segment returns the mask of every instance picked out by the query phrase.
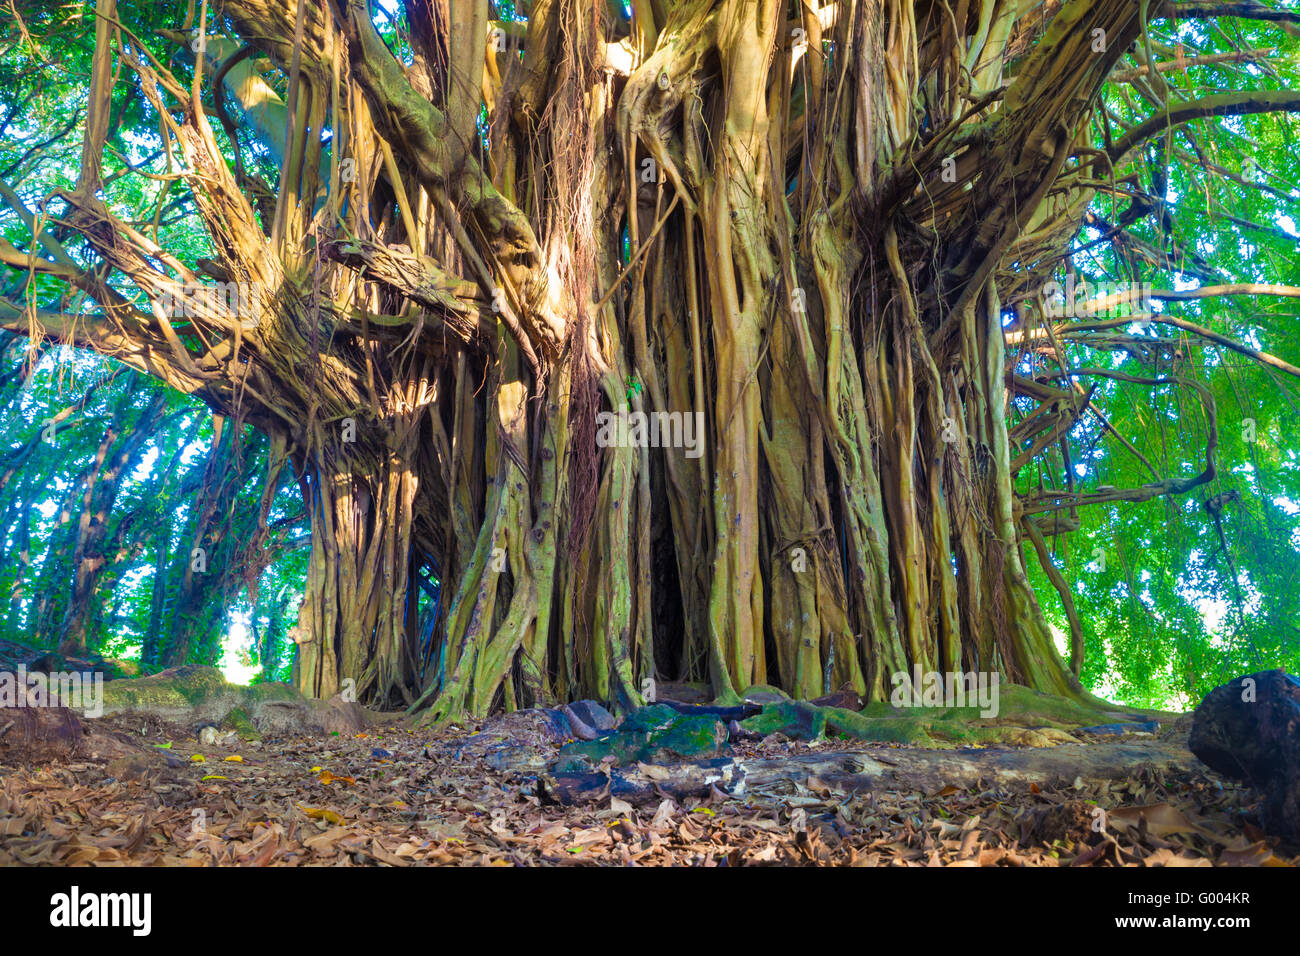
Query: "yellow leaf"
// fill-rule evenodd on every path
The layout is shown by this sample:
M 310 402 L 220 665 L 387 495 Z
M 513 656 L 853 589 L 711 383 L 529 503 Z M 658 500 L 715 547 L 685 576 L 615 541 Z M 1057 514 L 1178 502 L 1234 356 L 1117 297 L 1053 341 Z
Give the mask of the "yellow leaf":
M 323 819 L 332 824 L 338 825 L 342 825 L 344 821 L 343 817 L 335 811 L 325 808 L 314 808 L 298 804 L 298 808 L 311 818 Z
M 312 773 L 319 773 L 322 771 L 322 767 L 316 766 L 310 769 Z
M 227 780 L 228 778 L 224 776 L 216 775 L 206 775 L 201 777 L 201 781 L 214 780 Z
M 349 776 L 335 775 L 327 770 L 318 778 L 321 784 L 328 785 L 334 782 L 342 782 L 351 785 L 355 785 L 355 779 Z
M 227 762 L 235 762 L 242 763 L 244 759 L 241 755 L 230 755 L 223 759 Z
M 205 757 L 201 754 L 193 754 L 190 759 L 192 762 L 201 763 L 205 763 Z

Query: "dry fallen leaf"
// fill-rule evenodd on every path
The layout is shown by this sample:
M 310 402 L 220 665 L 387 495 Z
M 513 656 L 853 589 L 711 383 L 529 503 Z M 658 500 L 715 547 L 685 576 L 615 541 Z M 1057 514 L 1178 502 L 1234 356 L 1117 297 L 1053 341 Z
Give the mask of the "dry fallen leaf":
M 1219 864 L 1233 866 L 1251 866 L 1290 867 L 1294 865 L 1277 857 L 1270 846 L 1262 840 L 1247 844 L 1244 839 L 1239 839 L 1236 843 L 1224 848 L 1218 860 Z
M 1148 866 L 1183 867 L 1209 867 L 1213 865 L 1211 861 L 1204 857 L 1196 857 L 1183 854 L 1178 854 L 1167 848 L 1157 850 L 1145 859 L 1144 863 Z
M 1115 828 L 1124 831 L 1139 828 L 1141 821 L 1145 820 L 1146 832 L 1155 837 L 1184 834 L 1196 834 L 1216 842 L 1224 842 L 1220 838 L 1186 816 L 1180 811 L 1166 803 L 1159 803 L 1145 806 L 1118 808 L 1107 812 L 1107 824 Z
M 318 819 L 323 819 L 330 823 L 337 824 L 341 824 L 345 821 L 341 815 L 334 811 L 326 808 L 314 808 L 298 804 L 298 808 L 304 812 L 307 816 Z

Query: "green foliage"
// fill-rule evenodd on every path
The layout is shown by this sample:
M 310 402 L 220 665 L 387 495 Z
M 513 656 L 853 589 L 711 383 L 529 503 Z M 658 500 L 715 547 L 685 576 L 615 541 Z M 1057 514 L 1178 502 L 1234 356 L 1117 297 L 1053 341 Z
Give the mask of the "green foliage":
M 1260 295 L 1159 302 L 1151 324 L 1134 323 L 1104 333 L 1132 339 L 1123 349 L 1097 338 L 1074 340 L 1069 348 L 1074 368 L 1100 368 L 1167 384 L 1158 386 L 1078 375 L 1114 432 L 1095 413 L 1082 416 L 1068 436 L 1069 467 L 1057 447 L 1020 472 L 1019 490 L 1062 489 L 1067 471 L 1077 490 L 1131 489 L 1169 477 L 1192 477 L 1204 469 L 1210 422 L 1195 391 L 1179 380 L 1206 384 L 1217 412 L 1216 477 L 1189 493 L 1136 503 L 1112 502 L 1078 508 L 1079 530 L 1047 540 L 1073 593 L 1087 644 L 1083 683 L 1114 699 L 1142 706 L 1194 706 L 1218 681 L 1265 666 L 1300 670 L 1300 592 L 1295 579 L 1300 566 L 1300 422 L 1295 378 L 1157 320 L 1174 315 L 1255 349 L 1292 360 L 1300 354 L 1295 299 Z M 1300 194 L 1295 185 L 1297 123 L 1290 115 L 1229 116 L 1183 125 L 1157 138 L 1114 173 L 1117 193 L 1099 192 L 1071 263 L 1079 279 L 1149 283 L 1156 290 L 1251 282 L 1300 286 Z M 1217 28 L 1187 20 L 1151 37 L 1160 59 L 1218 57 L 1238 50 L 1264 51 L 1254 63 L 1216 62 L 1110 84 L 1104 100 L 1114 131 L 1152 114 L 1147 93 L 1162 81 L 1172 86 L 1171 103 L 1208 96 L 1225 89 L 1295 89 L 1300 82 L 1296 38 L 1263 22 L 1223 20 Z M 1069 627 L 1061 601 L 1033 559 L 1034 587 L 1062 635 Z
M 92 606 L 91 651 L 108 657 L 142 661 L 145 665 L 215 662 L 233 618 L 249 618 L 269 654 L 263 663 L 271 680 L 285 677 L 286 631 L 302 589 L 306 561 L 300 503 L 290 475 L 282 474 L 267 519 L 273 530 L 270 540 L 250 554 L 246 547 L 255 530 L 268 451 L 266 440 L 251 429 L 242 429 L 237 449 L 231 428 L 213 457 L 213 418 L 201 404 L 93 354 L 69 349 L 44 349 L 29 355 L 23 339 L 0 332 L 0 553 L 0 588 L 11 598 L 0 612 L 0 638 L 53 648 L 63 633 L 78 537 L 87 522 L 107 521 L 106 545 L 91 556 L 101 564 Z M 164 411 L 133 459 L 104 516 L 83 513 L 87 488 L 103 472 L 104 464 L 133 433 L 148 404 L 161 396 Z M 208 520 L 202 539 L 207 553 L 204 573 L 188 573 L 205 496 L 224 479 L 229 507 Z M 188 634 L 188 651 L 181 659 L 169 657 L 168 644 Z M 263 573 L 262 566 L 277 553 L 285 556 Z

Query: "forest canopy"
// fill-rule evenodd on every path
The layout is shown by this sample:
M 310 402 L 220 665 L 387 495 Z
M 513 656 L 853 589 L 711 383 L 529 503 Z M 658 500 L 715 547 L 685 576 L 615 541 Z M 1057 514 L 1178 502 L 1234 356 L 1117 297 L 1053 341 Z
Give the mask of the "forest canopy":
M 722 700 L 762 683 L 808 699 L 845 685 L 882 700 L 898 670 L 991 671 L 1044 692 L 1186 708 L 1227 677 L 1272 666 L 1300 670 L 1300 322 L 1300 13 L 1259 3 L 970 0 L 594 0 L 379 0 L 4 1 L 0 15 L 0 592 L 0 640 L 160 667 L 219 660 L 229 645 L 263 675 L 325 698 L 349 681 L 365 703 L 422 710 L 429 720 L 588 696 L 634 707 L 661 682 L 704 682 Z M 597 427 L 620 416 L 656 425 L 655 440 Z

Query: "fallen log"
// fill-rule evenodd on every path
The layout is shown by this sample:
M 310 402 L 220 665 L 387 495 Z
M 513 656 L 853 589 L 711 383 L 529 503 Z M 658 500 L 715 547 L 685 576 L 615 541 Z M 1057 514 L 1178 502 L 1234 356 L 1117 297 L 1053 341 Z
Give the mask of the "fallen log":
M 236 715 L 243 715 L 257 732 L 267 735 L 298 733 L 351 734 L 363 731 L 368 723 L 367 713 L 357 703 L 346 701 L 338 694 L 327 700 L 307 700 L 296 689 L 285 684 L 269 683 L 242 686 L 227 684 L 220 670 L 211 666 L 185 665 L 146 677 L 115 681 L 104 686 L 102 714 L 106 717 L 121 713 L 146 714 L 193 726 L 224 723 Z
M 0 762 L 15 763 L 22 761 L 40 762 L 71 756 L 77 749 L 83 736 L 83 730 L 76 714 L 69 708 L 60 706 L 38 707 L 16 706 L 0 706 Z
M 669 796 L 677 800 L 709 796 L 714 790 L 740 798 L 752 791 L 797 783 L 806 785 L 810 777 L 830 787 L 846 791 L 887 790 L 934 793 L 949 785 L 963 789 L 993 786 L 1049 786 L 1081 777 L 1086 781 L 1128 778 L 1141 765 L 1171 770 L 1189 770 L 1197 766 L 1195 759 L 1182 743 L 1152 740 L 1011 750 L 941 750 L 884 748 L 856 751 L 824 751 L 777 758 L 749 759 L 731 756 L 664 766 L 640 764 L 598 772 L 539 775 L 539 796 L 567 805 L 602 801 L 612 796 L 634 805 L 653 804 Z
M 25 700 L 21 705 L 0 704 L 0 767 L 33 767 L 77 759 L 103 761 L 115 776 L 127 776 L 115 768 L 124 768 L 132 774 L 169 765 L 174 758 L 160 750 L 143 747 L 119 734 L 98 732 L 94 720 L 81 718 L 75 709 L 55 704 L 30 706 Z

